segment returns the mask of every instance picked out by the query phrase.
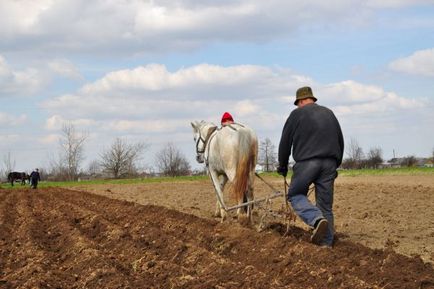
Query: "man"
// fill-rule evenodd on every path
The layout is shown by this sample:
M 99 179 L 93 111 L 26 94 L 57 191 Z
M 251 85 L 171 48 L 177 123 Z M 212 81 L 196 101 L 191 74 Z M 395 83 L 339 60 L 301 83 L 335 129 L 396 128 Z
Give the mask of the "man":
M 39 181 L 40 181 L 40 175 L 38 169 L 37 167 L 30 175 L 31 187 L 31 188 L 36 189 Z
M 231 124 L 235 123 L 234 122 L 233 118 L 231 114 L 227 112 L 225 112 L 222 117 L 221 121 L 221 125 L 224 126 Z
M 314 96 L 310 87 L 303 87 L 297 90 L 295 104 L 298 108 L 292 111 L 284 126 L 279 146 L 278 156 L 279 162 L 278 173 L 286 177 L 288 169 L 288 162 L 292 147 L 293 157 L 296 162 L 288 193 L 288 199 L 297 215 L 307 224 L 314 229 L 311 239 L 312 243 L 332 247 L 334 236 L 334 219 L 332 210 L 334 181 L 337 176 L 336 168 L 341 165 L 344 147 L 343 135 L 338 121 L 332 111 L 325 107 L 315 104 L 317 100 Z M 312 204 L 307 197 L 309 187 L 313 182 L 315 186 L 316 205 Z

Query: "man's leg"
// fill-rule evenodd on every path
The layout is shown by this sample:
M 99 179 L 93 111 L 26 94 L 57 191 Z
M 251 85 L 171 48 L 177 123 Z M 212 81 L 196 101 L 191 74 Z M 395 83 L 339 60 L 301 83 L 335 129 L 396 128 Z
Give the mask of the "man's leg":
M 324 238 L 321 243 L 328 246 L 332 246 L 334 237 L 334 219 L 332 207 L 333 207 L 334 181 L 336 177 L 336 161 L 333 159 L 325 159 L 321 161 L 322 163 L 322 168 L 320 174 L 315 182 L 315 187 L 316 205 L 321 211 L 323 215 L 328 221 L 328 229 L 326 233 Z
M 296 214 L 307 224 L 312 227 L 314 227 L 318 221 L 324 218 L 322 211 L 308 200 L 307 193 L 310 186 L 320 173 L 321 169 L 321 161 L 315 159 L 296 163 L 293 169 L 293 174 L 288 193 L 288 198 Z

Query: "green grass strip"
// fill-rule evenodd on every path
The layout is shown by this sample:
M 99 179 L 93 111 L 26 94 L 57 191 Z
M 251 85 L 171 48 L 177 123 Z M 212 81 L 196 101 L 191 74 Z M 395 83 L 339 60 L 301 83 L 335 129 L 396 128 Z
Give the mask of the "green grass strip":
M 68 187 L 82 185 L 117 184 L 137 184 L 173 182 L 182 182 L 208 180 L 210 177 L 206 176 L 190 176 L 168 177 L 153 177 L 145 178 L 123 179 L 108 179 L 90 180 L 62 182 L 49 182 L 43 181 L 39 183 L 38 188 L 51 187 Z M 379 169 L 339 170 L 339 176 L 347 176 L 351 177 L 364 176 L 399 176 L 408 175 L 412 176 L 423 175 L 432 175 L 434 178 L 434 168 L 422 167 L 413 167 L 409 168 L 405 167 L 406 168 L 391 168 Z M 16 189 L 28 187 L 30 185 L 22 186 L 17 182 L 13 187 L 8 183 L 4 183 L 0 186 L 5 189 L 15 188 Z M 260 173 L 261 176 L 270 177 L 282 177 L 275 172 L 270 173 Z M 287 178 L 290 179 L 293 173 L 289 170 Z

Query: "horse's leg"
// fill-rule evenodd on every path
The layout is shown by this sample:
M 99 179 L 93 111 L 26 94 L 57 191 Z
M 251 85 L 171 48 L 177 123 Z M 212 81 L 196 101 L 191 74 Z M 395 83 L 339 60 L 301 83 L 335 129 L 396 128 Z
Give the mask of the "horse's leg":
M 220 175 L 218 179 L 219 179 L 219 181 L 220 191 L 222 192 L 221 197 L 223 200 L 223 194 L 224 188 L 228 180 L 228 178 L 224 175 Z M 222 210 L 224 213 L 224 210 L 221 205 L 218 199 L 217 198 L 216 205 L 215 216 L 218 217 L 222 217 Z
M 247 201 L 253 201 L 254 199 L 254 173 L 251 173 L 248 182 L 248 189 L 246 193 L 246 195 Z M 250 222 L 252 221 L 252 216 L 253 204 L 252 204 L 248 206 L 247 207 L 247 215 Z
M 223 188 L 226 182 L 225 178 L 221 179 L 220 179 L 218 175 L 215 171 L 210 168 L 209 169 L 210 176 L 217 196 L 217 201 L 216 210 L 218 206 L 218 208 L 220 213 L 221 221 L 223 222 L 226 218 L 227 213 L 226 212 L 222 206 L 221 202 L 223 202 Z
M 235 183 L 236 174 L 236 170 L 234 169 L 230 170 L 227 170 L 226 172 L 228 180 L 232 182 L 233 183 Z M 241 207 L 237 209 L 237 217 L 238 219 L 242 218 L 242 217 L 246 211 L 246 209 L 245 207 Z M 246 202 L 246 194 L 244 191 L 242 199 L 239 197 L 238 196 L 236 201 L 238 205 L 240 205 Z

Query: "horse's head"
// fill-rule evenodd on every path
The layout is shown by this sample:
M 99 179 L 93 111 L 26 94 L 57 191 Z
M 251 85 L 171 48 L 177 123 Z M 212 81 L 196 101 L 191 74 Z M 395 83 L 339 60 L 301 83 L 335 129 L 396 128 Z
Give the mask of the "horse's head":
M 217 128 L 216 124 L 211 123 L 207 123 L 204 121 L 198 122 L 196 121 L 191 123 L 191 125 L 193 129 L 194 140 L 196 144 L 196 159 L 199 163 L 203 163 L 205 160 L 205 155 L 204 157 L 207 142 L 210 136 Z

